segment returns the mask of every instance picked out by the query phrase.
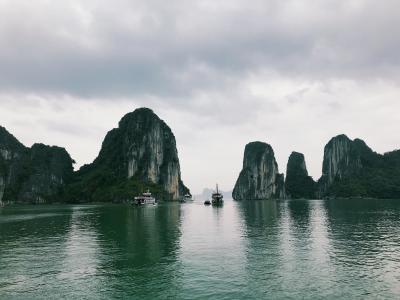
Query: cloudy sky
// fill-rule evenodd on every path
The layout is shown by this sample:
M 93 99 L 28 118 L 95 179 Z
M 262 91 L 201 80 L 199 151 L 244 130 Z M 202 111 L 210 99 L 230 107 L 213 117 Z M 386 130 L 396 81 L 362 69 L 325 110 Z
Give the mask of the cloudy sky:
M 256 140 L 268 142 L 274 148 L 280 170 L 284 173 L 289 153 L 294 150 L 304 152 L 310 174 L 316 179 L 321 175 L 323 148 L 332 136 L 342 133 L 363 139 L 375 150 L 381 153 L 400 148 L 400 2 L 396 0 L 251 0 L 200 0 L 196 1 L 118 0 L 0 0 L 0 123 L 28 147 L 36 141 L 66 147 L 79 166 L 92 161 L 97 155 L 106 132 L 117 125 L 120 118 L 126 113 L 142 106 L 150 107 L 169 124 L 176 135 L 184 182 L 196 193 L 218 181 L 224 190 L 231 190 L 241 168 L 245 143 Z

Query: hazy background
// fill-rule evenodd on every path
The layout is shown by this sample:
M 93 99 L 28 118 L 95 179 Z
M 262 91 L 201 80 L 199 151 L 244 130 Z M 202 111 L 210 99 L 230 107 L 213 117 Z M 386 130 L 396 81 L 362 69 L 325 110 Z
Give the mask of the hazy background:
M 256 140 L 268 142 L 274 148 L 281 172 L 285 171 L 288 156 L 292 150 L 304 152 L 309 171 L 316 180 L 321 174 L 323 147 L 332 136 L 342 133 L 362 138 L 376 151 L 383 152 L 400 148 L 400 1 L 327 0 L 321 1 L 305 0 L 153 1 L 95 0 L 44 1 L 0 0 L 0 123 L 26 145 L 38 142 L 66 147 L 79 166 L 92 161 L 97 155 L 106 132 L 116 126 L 122 115 L 141 106 L 150 107 L 169 124 L 176 136 L 183 178 L 195 194 L 219 182 L 222 189 L 231 190 L 241 168 L 245 143 Z

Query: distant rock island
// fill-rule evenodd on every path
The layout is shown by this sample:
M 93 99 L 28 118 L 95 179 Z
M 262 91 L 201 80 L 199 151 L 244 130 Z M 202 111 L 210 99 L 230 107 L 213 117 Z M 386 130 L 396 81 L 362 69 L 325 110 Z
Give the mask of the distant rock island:
M 271 145 L 259 142 L 253 142 L 248 144 L 245 149 L 243 168 L 236 183 L 233 193 L 233 198 L 237 200 L 300 198 L 310 199 L 315 198 L 400 198 L 400 150 L 393 151 L 382 155 L 375 152 L 368 147 L 365 142 L 359 139 L 351 140 L 345 135 L 338 135 L 330 140 L 325 147 L 322 172 L 321 177 L 316 183 L 308 174 L 303 153 L 294 152 L 290 155 L 287 166 L 286 180 L 279 172 Z
M 285 183 L 286 197 L 295 199 L 300 198 L 314 198 L 316 195 L 317 185 L 312 178 L 308 174 L 304 154 L 296 152 L 292 152 L 289 158 L 287 165 L 287 169 Z
M 184 185 L 181 179 L 180 167 L 175 138 L 171 130 L 166 123 L 159 118 L 151 109 L 141 108 L 124 116 L 119 123 L 118 128 L 112 129 L 106 136 L 99 154 L 92 164 L 83 166 L 75 175 L 73 182 L 69 186 L 67 191 L 73 201 L 82 201 L 86 202 L 95 201 L 118 201 L 131 198 L 149 188 L 157 197 L 167 200 L 175 200 L 189 192 L 188 188 Z
M 149 188 L 158 197 L 168 200 L 175 200 L 191 191 L 182 182 L 175 138 L 170 128 L 151 109 L 141 108 L 124 116 L 119 123 L 119 127 L 110 131 L 103 142 L 100 153 L 93 163 L 82 167 L 79 171 L 73 173 L 73 160 L 64 148 L 54 147 L 36 144 L 29 149 L 24 146 L 4 128 L 0 126 L 0 201 L 24 203 L 69 202 L 73 203 L 98 201 L 115 202 L 127 200 Z
M 325 147 L 323 164 L 322 175 L 318 182 L 318 195 L 328 197 L 362 197 L 385 198 L 396 198 L 400 199 L 400 150 L 389 152 L 382 155 L 375 152 L 369 148 L 365 142 L 360 139 L 351 140 L 345 135 L 340 135 L 331 139 Z
M 235 185 L 232 195 L 235 200 L 258 199 L 276 199 L 285 198 L 284 175 L 279 173 L 278 169 L 278 165 L 275 159 L 274 152 L 271 146 L 265 143 L 259 142 L 253 142 L 246 145 L 245 150 L 243 164 L 243 168 Z

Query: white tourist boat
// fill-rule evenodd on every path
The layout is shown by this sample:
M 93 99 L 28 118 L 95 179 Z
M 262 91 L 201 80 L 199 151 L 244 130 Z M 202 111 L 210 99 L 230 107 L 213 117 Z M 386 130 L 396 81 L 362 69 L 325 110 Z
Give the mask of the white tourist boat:
M 182 203 L 184 203 L 188 201 L 193 201 L 192 195 L 191 195 L 189 193 L 185 194 L 185 195 L 181 197 L 179 201 Z
M 149 190 L 147 190 L 147 192 L 141 194 L 143 195 L 139 196 L 138 196 L 134 198 L 134 203 L 137 205 L 156 205 L 157 203 L 156 199 L 154 198 Z

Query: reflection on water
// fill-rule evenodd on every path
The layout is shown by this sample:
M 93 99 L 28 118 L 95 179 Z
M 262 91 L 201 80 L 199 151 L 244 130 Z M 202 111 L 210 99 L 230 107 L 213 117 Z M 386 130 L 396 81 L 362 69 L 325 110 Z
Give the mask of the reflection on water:
M 98 266 L 100 261 L 99 254 L 100 249 L 98 239 L 97 229 L 98 221 L 97 223 L 98 216 L 91 211 L 84 210 L 83 207 L 72 207 L 71 212 L 69 229 L 65 236 L 63 245 L 61 248 L 61 252 L 57 262 L 62 266 L 56 276 L 57 280 L 62 282 L 64 293 L 68 293 L 69 288 L 83 294 L 87 288 L 96 291 L 97 291 L 100 285 L 98 276 L 100 271 Z M 83 287 L 80 282 L 87 282 Z
M 398 296 L 400 291 L 400 216 L 399 202 L 391 200 L 375 201 L 356 200 L 352 203 L 344 200 L 324 203 L 327 214 L 327 221 L 329 225 L 328 237 L 332 245 L 332 257 L 338 269 L 336 275 L 337 280 L 342 286 L 343 295 L 351 290 L 363 295 L 372 295 L 376 294 Z M 346 286 L 345 282 L 352 278 L 352 284 Z
M 0 297 L 16 298 L 80 298 L 101 299 L 120 298 L 155 299 L 258 299 L 262 298 L 283 299 L 291 298 L 324 299 L 348 298 L 369 299 L 391 299 L 400 297 L 400 201 L 390 200 L 314 201 L 299 200 L 295 201 L 248 201 L 240 202 L 226 201 L 223 207 L 208 207 L 196 202 L 183 204 L 162 204 L 155 207 L 134 207 L 121 205 L 35 206 L 0 208 Z

